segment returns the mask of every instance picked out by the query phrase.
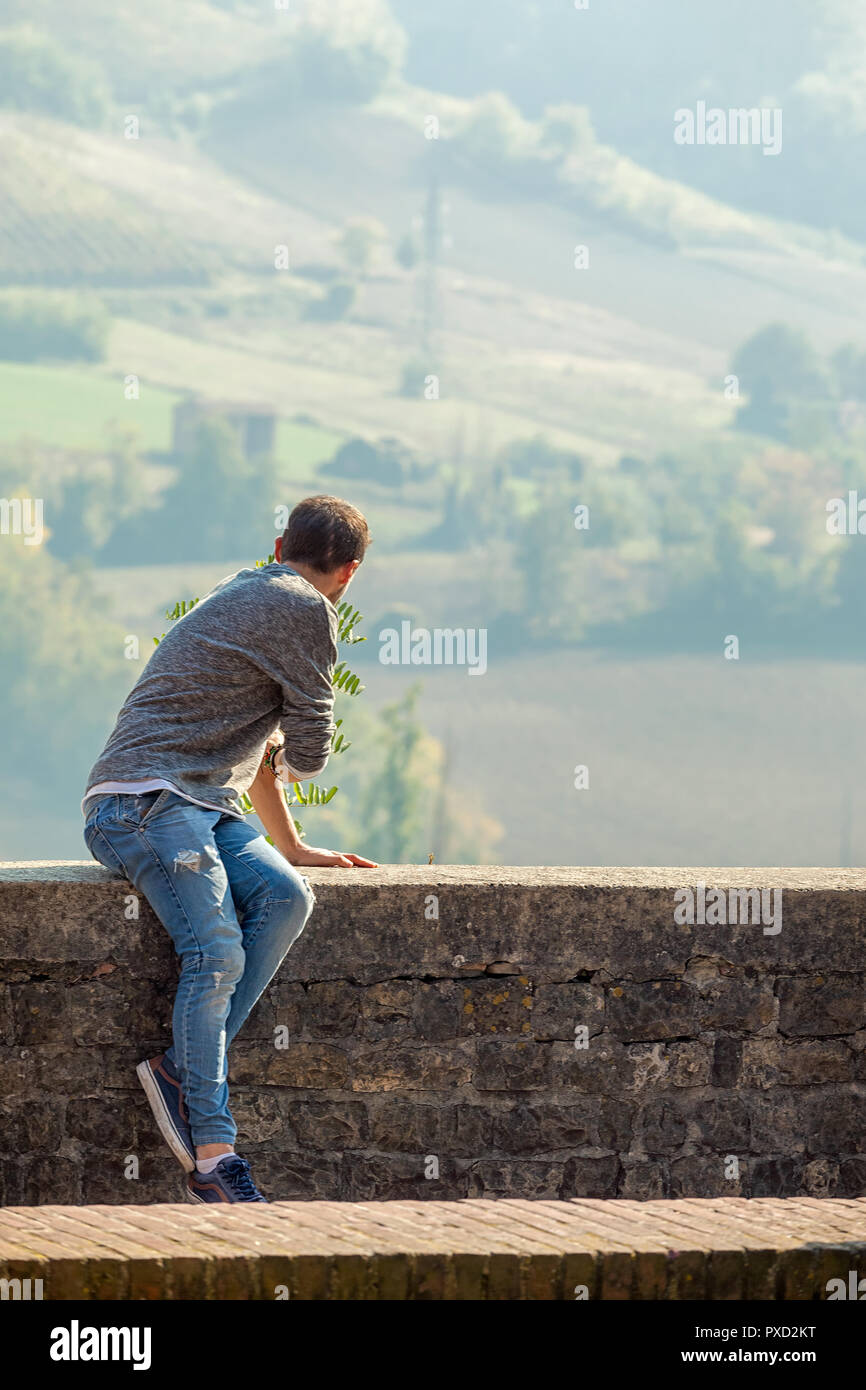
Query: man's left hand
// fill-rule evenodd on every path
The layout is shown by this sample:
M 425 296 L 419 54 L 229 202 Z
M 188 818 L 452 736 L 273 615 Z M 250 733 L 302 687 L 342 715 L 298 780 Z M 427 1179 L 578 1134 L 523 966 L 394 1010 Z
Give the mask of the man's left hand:
M 378 867 L 378 863 L 349 852 L 342 852 L 302 845 L 292 852 L 290 861 L 294 866 L 311 867 Z

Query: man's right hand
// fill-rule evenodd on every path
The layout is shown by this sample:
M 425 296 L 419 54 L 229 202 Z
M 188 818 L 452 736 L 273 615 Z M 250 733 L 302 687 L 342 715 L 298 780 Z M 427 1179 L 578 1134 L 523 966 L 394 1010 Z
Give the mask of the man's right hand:
M 290 861 L 293 865 L 303 867 L 378 867 L 377 863 L 350 852 L 340 852 L 303 845 L 292 851 Z

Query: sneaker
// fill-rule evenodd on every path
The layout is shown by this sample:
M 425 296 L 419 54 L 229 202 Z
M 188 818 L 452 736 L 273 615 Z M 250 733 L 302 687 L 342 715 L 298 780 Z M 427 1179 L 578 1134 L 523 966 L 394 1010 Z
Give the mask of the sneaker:
M 194 1172 L 196 1165 L 194 1148 L 181 1086 L 179 1079 L 170 1073 L 164 1054 L 138 1064 L 136 1073 L 146 1095 L 160 1131 L 172 1152 L 187 1173 Z
M 188 1196 L 192 1201 L 201 1203 L 246 1202 L 266 1202 L 267 1200 L 258 1190 L 251 1179 L 249 1162 L 235 1154 L 230 1154 L 221 1159 L 214 1170 L 206 1174 L 196 1171 L 191 1173 L 187 1181 Z

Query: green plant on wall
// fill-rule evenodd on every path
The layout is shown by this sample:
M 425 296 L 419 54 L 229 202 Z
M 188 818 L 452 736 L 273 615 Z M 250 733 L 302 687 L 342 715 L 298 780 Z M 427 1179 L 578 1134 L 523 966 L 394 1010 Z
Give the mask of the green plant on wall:
M 313 806 L 329 804 L 338 791 L 336 784 L 327 790 L 310 780 L 305 791 L 301 783 L 295 782 L 291 788 L 283 790 L 288 806 Z M 338 620 L 338 642 L 350 646 L 366 640 L 365 636 L 357 635 L 355 629 L 363 619 L 359 611 L 345 601 L 337 606 Z M 365 689 L 358 676 L 350 670 L 346 661 L 342 659 L 335 668 L 332 677 L 332 685 L 338 694 L 354 697 Z M 351 746 L 343 731 L 343 718 L 335 719 L 335 730 L 331 740 L 331 755 L 343 755 Z M 176 621 L 192 610 L 199 601 L 198 597 L 191 600 L 179 600 L 165 615 L 169 621 Z M 245 793 L 240 796 L 241 808 L 247 813 L 254 811 L 251 800 Z M 256 569 L 273 563 L 275 558 L 273 554 L 256 562 Z M 304 834 L 302 823 L 295 819 L 298 834 L 303 838 Z M 158 645 L 164 634 L 153 638 L 154 645 Z

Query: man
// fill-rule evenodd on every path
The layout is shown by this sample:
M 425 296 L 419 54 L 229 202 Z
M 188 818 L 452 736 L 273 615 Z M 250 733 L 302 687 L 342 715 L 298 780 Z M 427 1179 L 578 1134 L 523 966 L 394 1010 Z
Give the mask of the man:
M 142 1062 L 136 1070 L 162 1134 L 188 1175 L 188 1196 L 197 1202 L 263 1201 L 245 1160 L 234 1153 L 236 1126 L 229 1110 L 227 1053 L 230 1044 L 310 916 L 315 899 L 300 867 L 376 867 L 370 860 L 301 843 L 281 785 L 320 775 L 327 763 L 334 728 L 332 675 L 337 658 L 338 603 L 362 559 L 370 539 L 366 520 L 354 506 L 334 497 L 316 495 L 297 504 L 275 546 L 275 562 L 260 569 L 245 569 L 223 581 L 164 636 L 120 711 L 114 731 L 89 776 L 84 802 L 86 844 L 97 861 L 125 877 L 146 897 L 172 938 L 182 966 L 173 1015 L 173 1044 L 164 1055 Z M 273 844 L 246 823 L 238 801 L 246 791 Z

